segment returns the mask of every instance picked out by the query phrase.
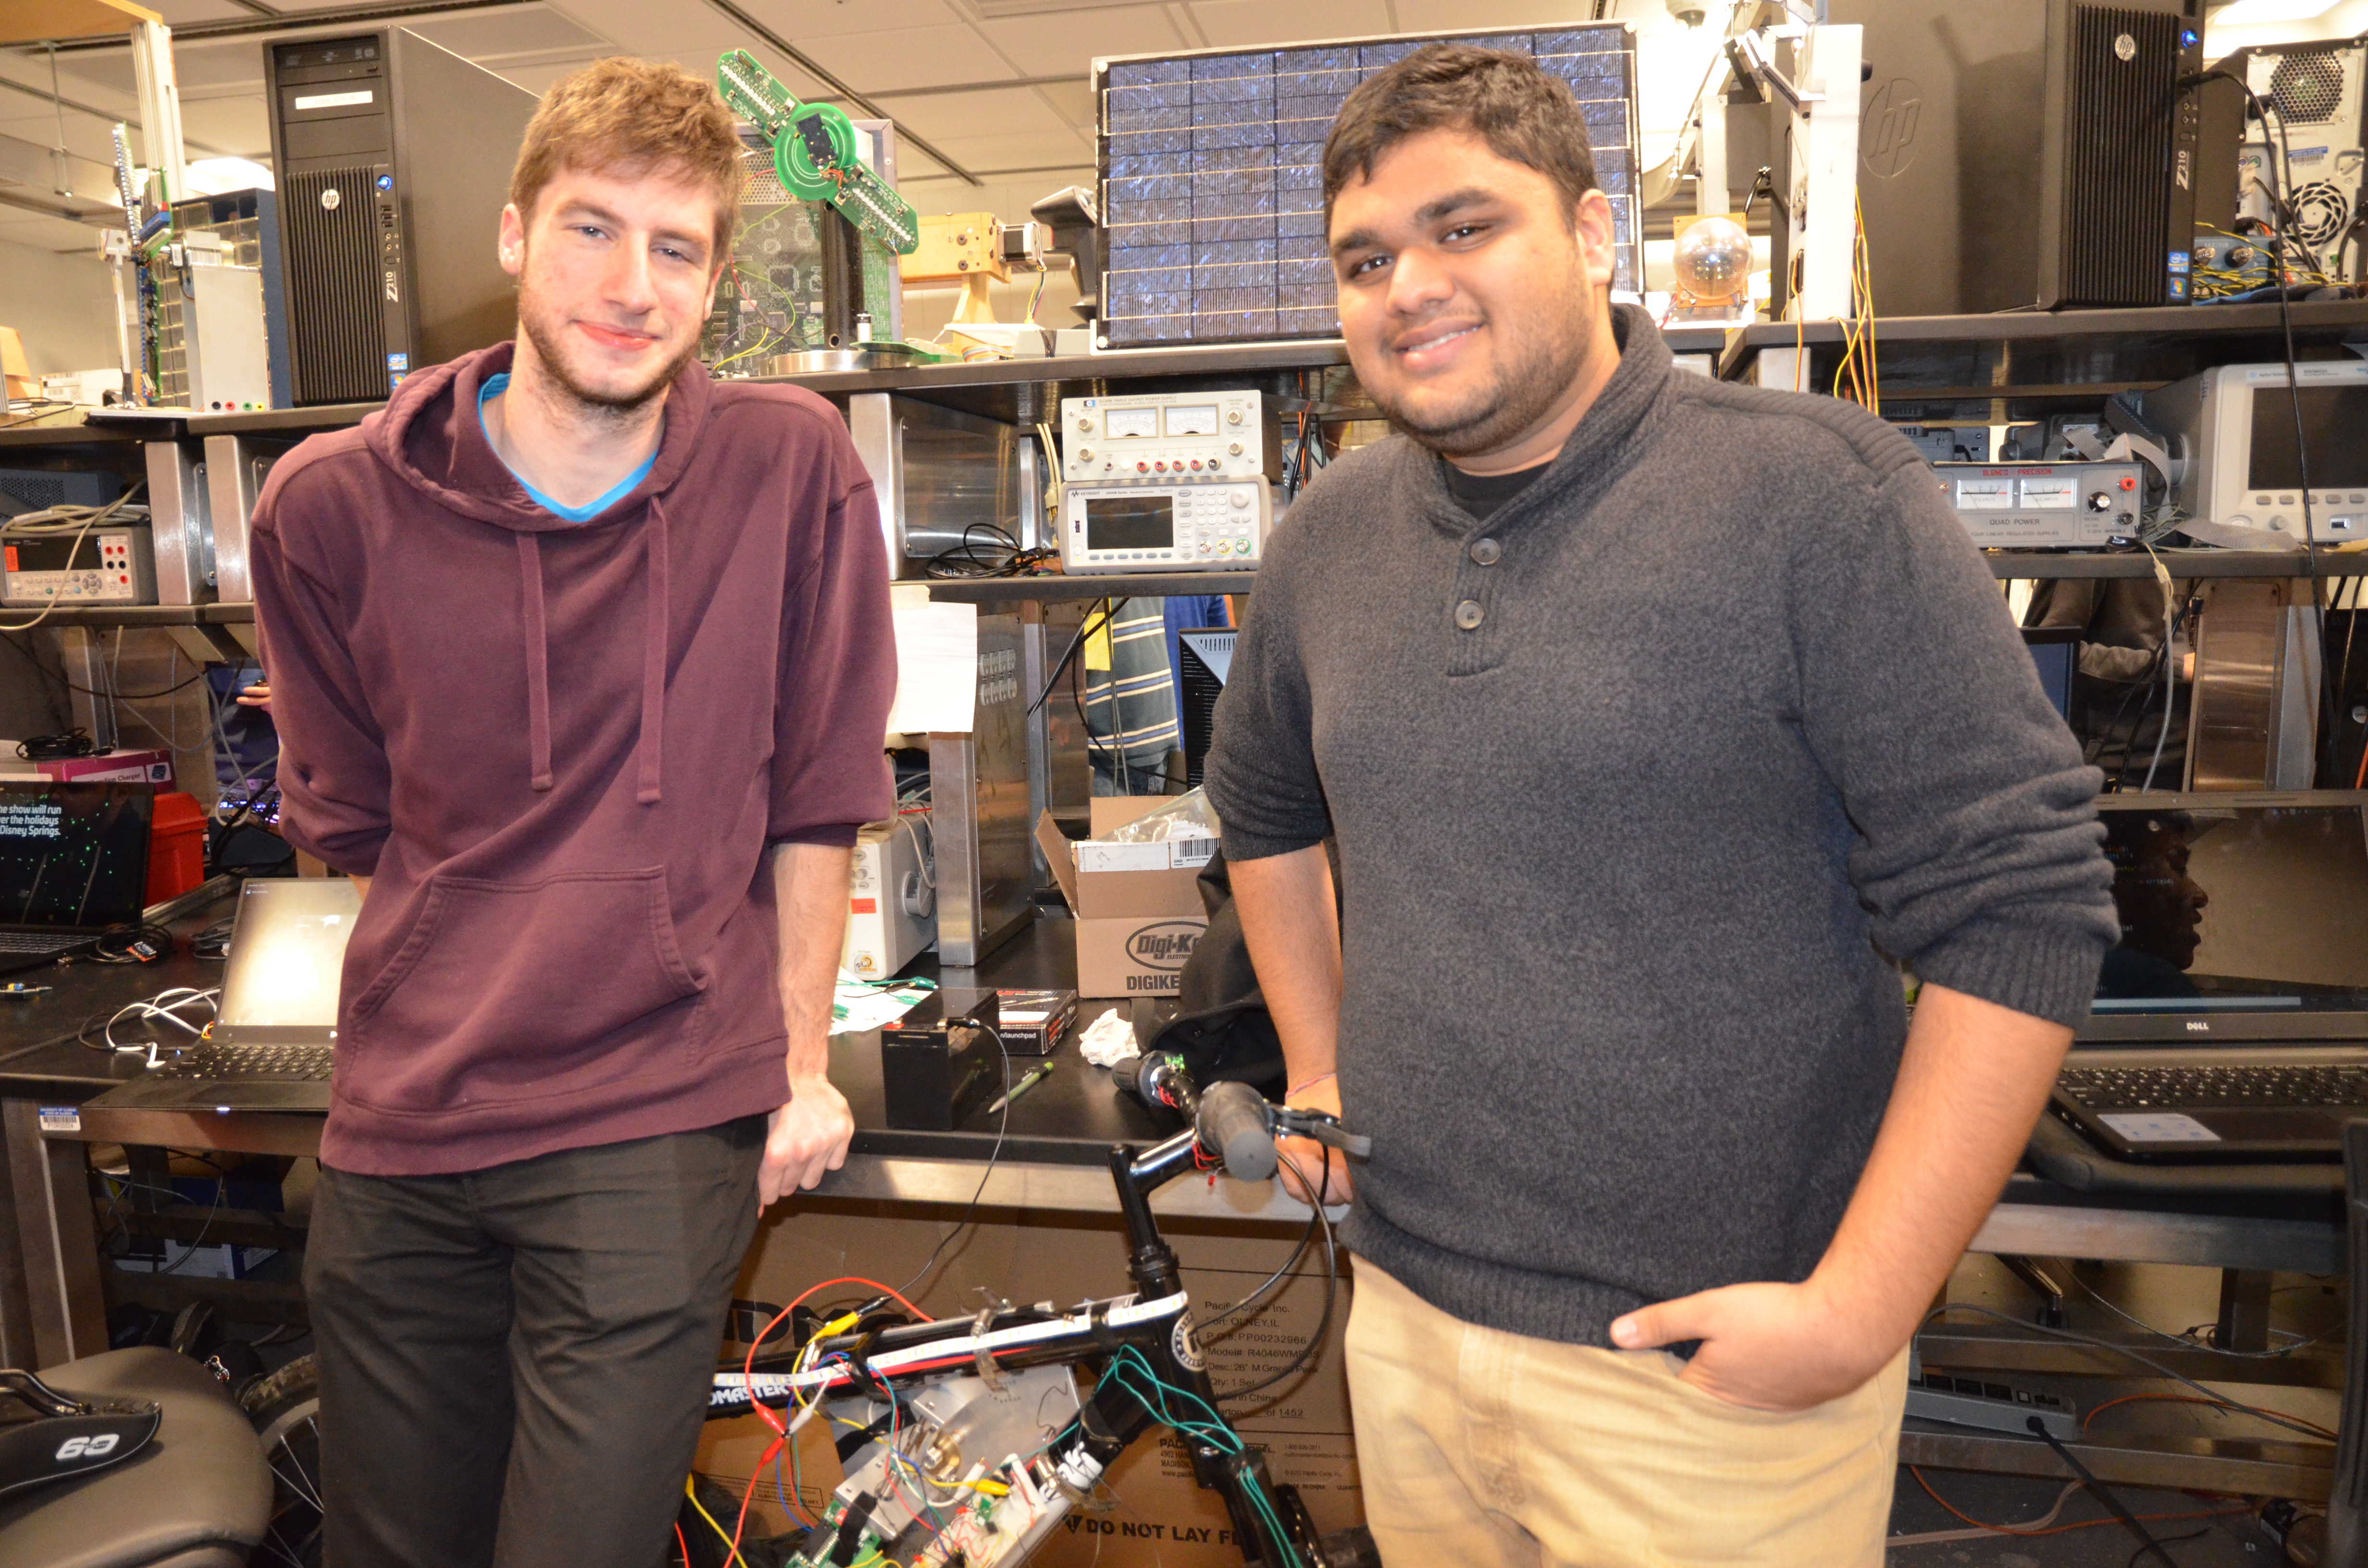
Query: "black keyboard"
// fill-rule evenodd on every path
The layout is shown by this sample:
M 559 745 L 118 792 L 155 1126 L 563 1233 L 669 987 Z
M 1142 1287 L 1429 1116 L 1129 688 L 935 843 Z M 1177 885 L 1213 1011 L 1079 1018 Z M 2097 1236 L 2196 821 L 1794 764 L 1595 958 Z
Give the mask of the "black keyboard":
M 2368 1106 L 2368 1066 L 2357 1065 L 2202 1065 L 2070 1068 L 2059 1074 L 2058 1087 L 2069 1099 L 2095 1112 L 2159 1109 L 2224 1108 Z
M 92 939 L 88 934 L 65 932 L 0 931 L 0 954 L 40 954 L 59 951 L 88 943 Z
M 332 1046 L 294 1044 L 236 1046 L 204 1044 L 188 1048 L 153 1070 L 154 1075 L 181 1078 L 325 1081 L 332 1076 Z

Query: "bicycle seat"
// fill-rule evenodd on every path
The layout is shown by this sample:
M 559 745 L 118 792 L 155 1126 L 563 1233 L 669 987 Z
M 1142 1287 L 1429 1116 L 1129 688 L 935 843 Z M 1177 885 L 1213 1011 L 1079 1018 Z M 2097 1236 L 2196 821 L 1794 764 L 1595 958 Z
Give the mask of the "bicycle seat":
M 60 1392 L 88 1399 L 152 1401 L 163 1408 L 156 1437 L 131 1460 L 90 1476 L 20 1493 L 0 1503 L 0 1562 L 29 1568 L 244 1568 L 266 1528 L 272 1499 L 271 1478 L 251 1425 L 226 1390 L 199 1363 L 162 1347 L 143 1346 L 104 1353 L 40 1371 L 40 1380 Z

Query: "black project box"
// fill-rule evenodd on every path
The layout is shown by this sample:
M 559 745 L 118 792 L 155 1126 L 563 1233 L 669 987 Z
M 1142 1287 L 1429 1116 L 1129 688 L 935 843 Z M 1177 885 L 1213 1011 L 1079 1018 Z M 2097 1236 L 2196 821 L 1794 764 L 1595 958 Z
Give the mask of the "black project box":
M 953 988 L 938 990 L 881 1032 L 881 1055 L 885 1119 L 894 1130 L 952 1131 L 1004 1091 L 1006 1053 L 996 1045 L 1000 1003 L 996 991 Z

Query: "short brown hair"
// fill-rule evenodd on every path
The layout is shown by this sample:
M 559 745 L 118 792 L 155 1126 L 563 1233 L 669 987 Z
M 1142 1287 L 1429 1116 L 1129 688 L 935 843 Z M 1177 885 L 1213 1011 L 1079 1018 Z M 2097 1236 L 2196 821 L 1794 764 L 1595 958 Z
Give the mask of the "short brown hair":
M 527 220 L 544 187 L 562 169 L 596 170 L 636 177 L 662 169 L 712 187 L 717 196 L 712 263 L 727 254 L 736 224 L 742 179 L 741 147 L 734 119 L 712 86 L 675 66 L 620 56 L 602 59 L 555 84 L 543 97 L 525 132 L 511 180 L 510 201 Z
M 1552 181 L 1573 210 L 1586 192 L 1599 187 L 1584 117 L 1568 87 L 1527 56 L 1453 43 L 1438 43 L 1422 48 L 1363 81 L 1349 95 L 1327 137 L 1323 156 L 1323 196 L 1327 223 L 1335 199 L 1353 175 L 1370 179 L 1375 163 L 1399 141 L 1442 127 L 1467 130 L 1480 136 L 1499 157 L 1537 170 Z

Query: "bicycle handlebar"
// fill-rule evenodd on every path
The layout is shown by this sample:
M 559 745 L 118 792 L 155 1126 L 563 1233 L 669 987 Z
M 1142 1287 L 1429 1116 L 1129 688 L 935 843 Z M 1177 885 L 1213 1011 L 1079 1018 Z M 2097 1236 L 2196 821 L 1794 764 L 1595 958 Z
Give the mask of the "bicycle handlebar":
M 1274 1176 L 1278 1165 L 1271 1106 L 1247 1084 L 1229 1082 L 1213 1085 L 1201 1094 L 1195 1130 L 1202 1148 L 1221 1157 L 1227 1175 L 1240 1181 L 1262 1181 Z

